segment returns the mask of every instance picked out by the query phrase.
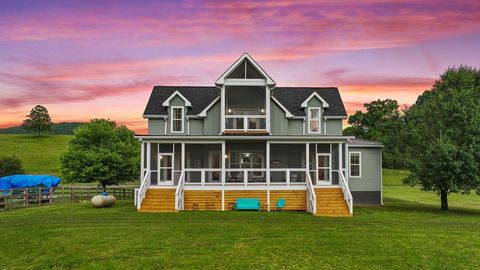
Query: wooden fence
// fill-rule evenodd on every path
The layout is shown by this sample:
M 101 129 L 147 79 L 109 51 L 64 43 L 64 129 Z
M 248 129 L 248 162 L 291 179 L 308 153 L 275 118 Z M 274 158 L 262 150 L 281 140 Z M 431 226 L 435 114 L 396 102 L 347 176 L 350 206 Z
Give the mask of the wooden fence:
M 30 188 L 18 189 L 0 190 L 0 210 L 8 210 L 16 208 L 24 208 L 55 204 L 73 203 L 85 200 L 90 200 L 92 197 L 101 193 L 104 189 L 97 187 L 76 187 L 73 186 L 69 187 L 45 188 Z M 134 200 L 134 187 L 111 187 L 106 189 L 109 195 L 113 195 L 119 200 Z

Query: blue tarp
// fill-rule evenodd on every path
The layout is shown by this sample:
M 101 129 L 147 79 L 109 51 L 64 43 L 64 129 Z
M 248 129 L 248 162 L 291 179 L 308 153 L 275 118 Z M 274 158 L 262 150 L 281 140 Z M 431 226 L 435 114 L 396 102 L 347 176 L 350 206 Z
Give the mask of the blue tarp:
M 7 190 L 13 188 L 23 188 L 36 187 L 40 186 L 48 188 L 53 187 L 57 187 L 61 180 L 58 177 L 46 175 L 11 175 L 0 178 L 0 190 Z

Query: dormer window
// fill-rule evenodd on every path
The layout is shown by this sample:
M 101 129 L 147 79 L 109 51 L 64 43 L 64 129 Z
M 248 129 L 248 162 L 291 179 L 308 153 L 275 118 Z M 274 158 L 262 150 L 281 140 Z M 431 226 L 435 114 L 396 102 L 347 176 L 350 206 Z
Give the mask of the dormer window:
M 178 106 L 172 106 L 171 109 L 171 132 L 174 133 L 182 133 L 185 131 L 183 130 L 184 124 L 184 107 Z
M 317 108 L 308 108 L 308 113 L 309 133 L 320 133 L 320 120 L 321 108 L 315 107 Z

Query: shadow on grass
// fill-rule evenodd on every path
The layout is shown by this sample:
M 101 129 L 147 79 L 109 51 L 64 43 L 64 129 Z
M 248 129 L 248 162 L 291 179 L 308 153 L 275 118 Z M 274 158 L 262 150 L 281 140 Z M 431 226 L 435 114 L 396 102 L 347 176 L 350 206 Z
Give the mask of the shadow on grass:
M 461 216 L 465 216 L 480 215 L 480 209 L 475 209 L 452 206 L 449 207 L 449 210 L 445 211 L 440 209 L 440 200 L 437 205 L 426 203 L 396 198 L 386 197 L 385 200 L 385 204 L 382 208 L 396 211 L 414 213 L 429 214 L 446 215 Z

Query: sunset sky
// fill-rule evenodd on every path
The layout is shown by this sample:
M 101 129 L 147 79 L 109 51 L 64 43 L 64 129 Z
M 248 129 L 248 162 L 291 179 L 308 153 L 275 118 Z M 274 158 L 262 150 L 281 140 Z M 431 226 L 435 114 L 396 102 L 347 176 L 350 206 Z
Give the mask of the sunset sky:
M 248 52 L 277 82 L 277 86 L 338 86 L 349 113 L 361 108 L 363 103 L 376 99 L 394 98 L 402 104 L 412 104 L 421 92 L 429 88 L 435 80 L 447 67 L 461 64 L 480 66 L 480 1 L 415 1 L 411 0 L 323 1 L 292 1 L 276 0 L 259 2 L 247 0 L 237 2 L 223 1 L 46 1 L 2 0 L 0 4 L 0 127 L 18 126 L 34 105 L 41 104 L 47 107 L 54 122 L 71 121 L 87 121 L 91 118 L 108 118 L 124 124 L 141 134 L 146 128 L 146 121 L 141 116 L 153 85 L 212 85 L 217 77 L 244 52 Z

